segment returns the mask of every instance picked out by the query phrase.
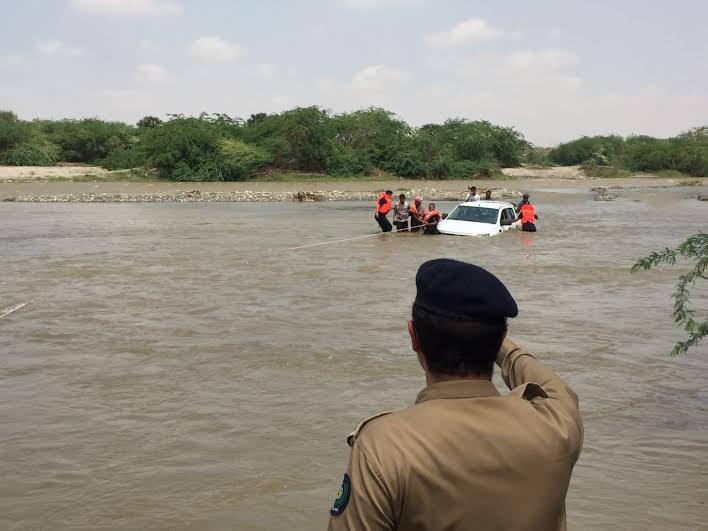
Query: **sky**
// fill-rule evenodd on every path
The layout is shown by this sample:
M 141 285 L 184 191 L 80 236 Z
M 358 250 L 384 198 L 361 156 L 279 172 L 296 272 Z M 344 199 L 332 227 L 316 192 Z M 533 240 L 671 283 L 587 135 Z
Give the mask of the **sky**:
M 708 123 L 708 41 L 705 30 L 708 0 L 495 0 L 68 0 L 0 0 L 0 109 L 14 110 L 22 119 L 96 117 L 133 122 L 146 115 L 221 113 L 245 118 L 257 112 L 278 112 L 298 106 L 317 105 L 336 113 L 374 106 L 383 107 L 415 126 L 457 117 L 515 127 L 536 145 L 549 146 L 583 135 L 611 133 L 668 136 Z

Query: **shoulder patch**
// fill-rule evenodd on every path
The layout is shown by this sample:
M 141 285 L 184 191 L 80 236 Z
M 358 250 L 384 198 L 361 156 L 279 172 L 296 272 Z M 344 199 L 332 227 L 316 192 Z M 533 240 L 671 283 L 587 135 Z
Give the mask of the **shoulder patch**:
M 350 499 L 351 489 L 351 481 L 349 475 L 345 473 L 341 486 L 337 494 L 337 496 L 330 510 L 330 514 L 333 516 L 338 516 L 342 514 L 346 508 Z
M 347 438 L 347 442 L 350 447 L 353 446 L 354 442 L 358 436 L 362 428 L 369 422 L 377 418 L 387 415 L 398 410 L 392 410 L 390 411 L 382 412 L 368 418 L 361 422 L 351 434 Z

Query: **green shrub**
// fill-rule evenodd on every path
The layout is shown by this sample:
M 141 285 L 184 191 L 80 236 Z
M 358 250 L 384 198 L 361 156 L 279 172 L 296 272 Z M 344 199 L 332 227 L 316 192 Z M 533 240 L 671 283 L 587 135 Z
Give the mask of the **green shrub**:
M 329 112 L 316 107 L 298 108 L 278 114 L 259 115 L 258 119 L 248 122 L 246 127 L 239 128 L 238 134 L 243 141 L 263 147 L 273 155 L 273 164 L 279 168 L 310 172 L 323 172 L 329 167 L 334 151 L 334 132 L 331 126 L 331 118 Z
M 144 129 L 150 129 L 159 127 L 164 123 L 160 118 L 153 116 L 145 116 L 137 122 L 136 126 L 139 130 Z
M 111 151 L 107 157 L 98 162 L 99 165 L 109 170 L 113 170 L 130 169 L 142 167 L 146 165 L 146 156 L 143 150 L 136 146 L 132 146 L 127 148 L 118 148 Z
M 550 160 L 555 163 L 564 166 L 584 164 L 590 160 L 594 154 L 603 150 L 610 161 L 615 160 L 620 156 L 624 147 L 624 141 L 621 137 L 612 135 L 606 136 L 583 137 L 573 141 L 561 144 L 556 148 L 550 151 L 549 156 Z
M 549 166 L 554 164 L 549 155 L 551 150 L 548 148 L 535 147 L 531 147 L 526 151 L 523 162 L 528 165 L 539 166 Z
M 15 166 L 48 166 L 53 165 L 59 161 L 60 148 L 44 138 L 36 137 L 29 140 L 16 144 L 3 152 L 0 156 L 0 163 Z
M 250 145 L 238 140 L 228 139 L 223 139 L 221 143 L 219 152 L 222 159 L 223 175 L 228 180 L 243 180 L 252 177 L 256 172 L 269 164 L 272 159 L 271 155 L 264 149 L 254 145 Z
M 364 176 L 369 174 L 374 167 L 367 152 L 363 150 L 356 150 L 349 147 L 336 146 L 327 171 L 332 175 L 345 176 Z
M 111 151 L 120 148 L 127 148 L 134 143 L 134 129 L 125 124 L 117 122 L 107 122 L 94 118 L 81 120 L 66 120 L 55 122 L 38 122 L 40 129 L 49 139 L 60 147 L 61 151 L 60 156 L 63 161 L 93 164 L 107 157 Z
M 202 177 L 206 180 L 223 180 L 223 170 L 216 171 L 214 168 L 222 158 L 221 151 L 221 146 L 223 139 L 222 132 L 207 120 L 199 118 L 180 118 L 170 120 L 160 127 L 146 129 L 141 137 L 141 146 L 144 151 L 148 165 L 157 169 L 163 176 L 177 180 L 198 180 Z
M 401 177 L 412 178 L 425 178 L 428 174 L 428 170 L 425 163 L 417 152 L 413 151 L 407 151 L 396 154 L 393 160 L 389 167 L 385 168 L 392 171 Z
M 453 160 L 448 154 L 440 154 L 431 161 L 428 166 L 428 173 L 432 179 L 448 179 L 452 174 Z
M 206 161 L 193 168 L 183 162 L 179 162 L 175 168 L 169 173 L 168 178 L 176 181 L 191 182 L 215 182 L 224 181 L 224 174 L 219 164 L 213 161 Z
M 643 136 L 629 137 L 626 142 L 624 159 L 626 168 L 635 171 L 655 171 L 674 167 L 674 149 L 670 141 L 666 140 Z
M 0 152 L 7 150 L 18 144 L 21 144 L 30 141 L 33 135 L 34 134 L 30 123 L 18 121 L 10 116 L 11 112 L 6 119 L 0 120 Z

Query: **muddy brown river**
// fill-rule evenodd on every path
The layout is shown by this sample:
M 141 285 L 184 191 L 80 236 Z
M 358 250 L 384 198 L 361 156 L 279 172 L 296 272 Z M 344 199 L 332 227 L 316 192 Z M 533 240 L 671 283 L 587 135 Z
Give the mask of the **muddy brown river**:
M 454 257 L 488 267 L 507 284 L 520 305 L 520 316 L 510 323 L 510 334 L 561 373 L 579 394 L 586 427 L 585 445 L 566 500 L 571 530 L 694 530 L 708 527 L 708 342 L 679 359 L 667 356 L 680 332 L 672 323 L 670 298 L 678 271 L 666 268 L 634 277 L 628 271 L 635 258 L 708 228 L 708 205 L 689 198 L 685 189 L 626 191 L 614 202 L 595 202 L 586 188 L 534 193 L 541 218 L 538 234 L 512 232 L 485 239 L 384 235 L 293 251 L 289 247 L 362 235 L 375 231 L 369 203 L 263 204 L 0 204 L 0 310 L 39 296 L 36 301 L 0 321 L 0 530 L 178 529 L 183 530 L 311 530 L 324 528 L 349 455 L 345 437 L 364 416 L 410 404 L 425 383 L 407 339 L 406 322 L 414 295 L 414 271 L 427 258 Z M 707 310 L 706 287 L 695 290 L 695 308 Z

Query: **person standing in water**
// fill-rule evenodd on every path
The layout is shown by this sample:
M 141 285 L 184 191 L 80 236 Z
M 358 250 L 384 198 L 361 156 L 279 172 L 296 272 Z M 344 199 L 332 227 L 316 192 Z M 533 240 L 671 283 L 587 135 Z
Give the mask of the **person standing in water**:
M 466 199 L 466 202 L 476 202 L 481 200 L 480 196 L 477 193 L 476 185 L 468 188 L 470 191 Z
M 488 200 L 486 201 L 492 200 L 492 193 L 491 189 L 487 189 L 485 193 L 485 194 L 484 200 Z
M 410 212 L 410 218 L 411 232 L 419 232 L 421 227 L 423 223 L 423 218 L 427 212 L 423 205 L 423 197 L 419 195 L 414 197 L 414 201 L 410 206 L 409 210 Z
M 433 203 L 429 203 L 429 208 L 427 213 L 423 219 L 425 225 L 424 230 L 424 234 L 433 235 L 439 235 L 440 233 L 437 228 L 437 224 L 442 220 L 442 213 L 436 209 L 436 205 Z
M 536 227 L 535 223 L 538 218 L 535 208 L 529 201 L 529 194 L 524 194 L 523 199 L 518 205 L 519 214 L 515 221 L 521 220 L 522 226 L 522 231 L 527 232 L 536 232 Z
M 394 205 L 393 210 L 393 217 L 394 223 L 396 227 L 396 231 L 404 231 L 408 229 L 408 225 L 409 213 L 410 206 L 406 200 L 405 194 L 399 194 L 399 201 Z
M 375 213 L 375 218 L 383 233 L 391 232 L 392 226 L 386 216 L 393 207 L 392 194 L 392 190 L 387 190 L 381 193 L 377 202 Z

